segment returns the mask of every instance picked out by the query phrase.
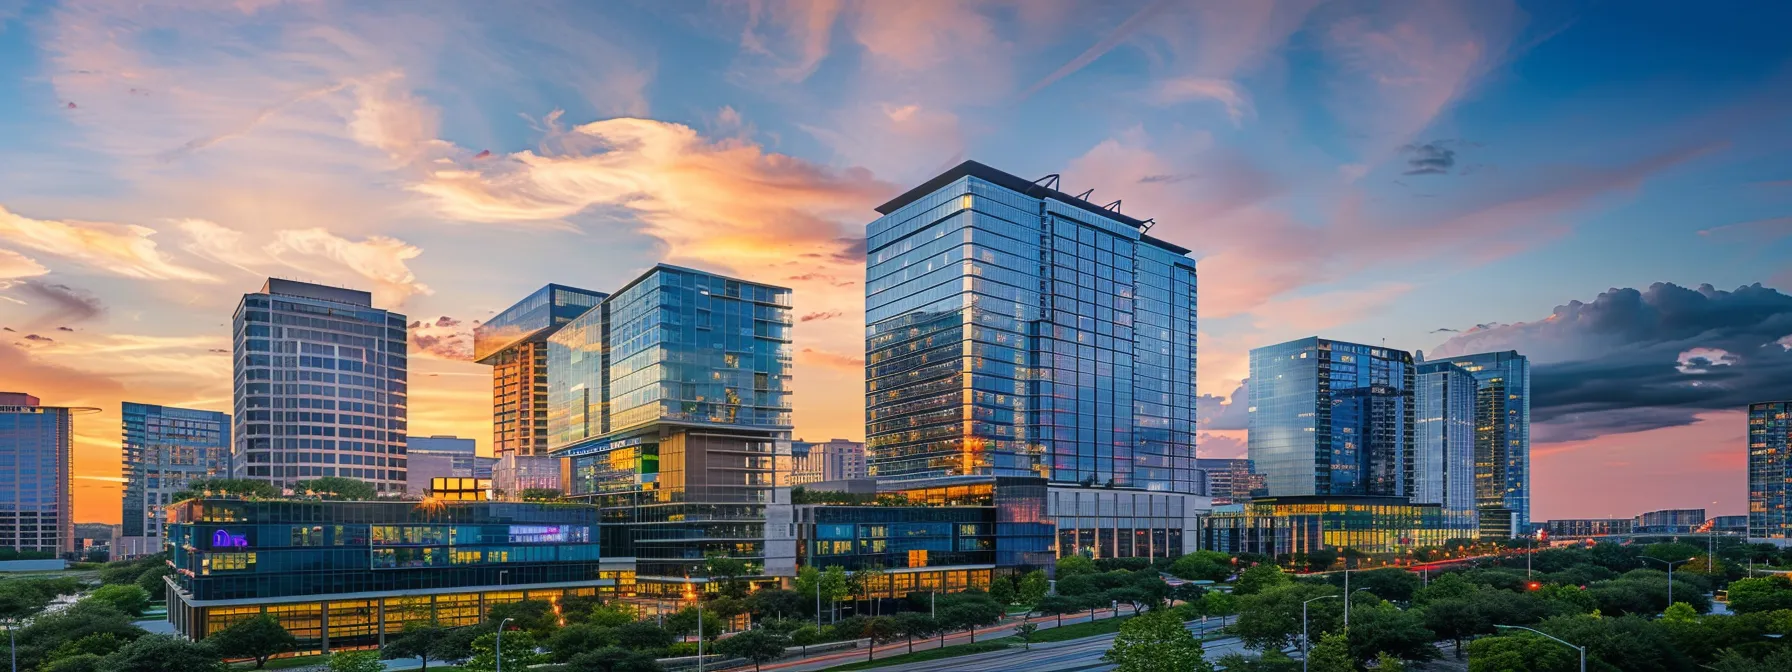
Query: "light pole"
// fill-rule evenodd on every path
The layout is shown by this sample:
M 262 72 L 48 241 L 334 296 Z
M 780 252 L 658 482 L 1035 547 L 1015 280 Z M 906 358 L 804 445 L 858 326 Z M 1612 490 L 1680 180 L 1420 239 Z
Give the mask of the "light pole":
M 505 585 L 506 576 L 510 570 L 501 570 L 499 573 L 499 585 L 501 586 Z
M 16 650 L 16 635 L 17 619 L 7 619 L 7 625 L 10 641 L 11 666 L 12 672 L 18 672 Z
M 1586 651 L 1585 647 L 1576 645 L 1543 632 L 1528 627 L 1505 625 L 1495 625 L 1495 629 L 1515 629 L 1528 631 L 1540 635 L 1574 649 L 1578 651 L 1580 664 L 1579 665 L 1580 672 L 1586 672 Z
M 1306 672 L 1308 668 L 1308 660 L 1310 647 L 1308 623 L 1308 604 L 1313 601 L 1331 598 L 1336 598 L 1341 597 L 1338 595 L 1327 595 L 1303 601 L 1302 608 L 1302 671 Z
M 1669 561 L 1647 556 L 1639 556 L 1639 560 L 1651 560 L 1664 563 L 1667 567 L 1668 581 L 1668 598 L 1670 607 L 1674 604 L 1673 597 L 1673 581 L 1672 577 L 1674 565 L 1689 562 L 1694 558 L 1670 562 Z
M 504 618 L 501 622 L 497 629 L 496 640 L 494 646 L 494 650 L 496 665 L 496 672 L 502 672 L 502 646 L 501 648 L 502 634 L 506 624 L 515 619 L 511 618 Z

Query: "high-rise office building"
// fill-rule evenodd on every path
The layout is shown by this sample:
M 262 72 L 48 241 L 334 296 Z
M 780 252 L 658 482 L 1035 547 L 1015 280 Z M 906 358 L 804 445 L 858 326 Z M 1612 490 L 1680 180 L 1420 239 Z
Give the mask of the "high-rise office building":
M 145 538 L 144 546 L 159 546 L 166 520 L 165 507 L 173 502 L 169 497 L 196 479 L 231 477 L 231 415 L 220 412 L 125 402 L 122 406 L 124 486 L 121 535 L 126 539 Z
M 72 554 L 74 546 L 71 470 L 74 414 L 96 412 L 90 408 L 44 406 L 37 397 L 18 392 L 0 392 L 0 468 L 0 511 L 0 547 L 24 552 Z
M 1530 528 L 1530 369 L 1528 359 L 1514 350 L 1426 360 L 1453 363 L 1474 375 L 1477 380 L 1475 462 L 1475 484 L 1481 534 L 1490 537 L 1522 537 Z
M 279 487 L 328 475 L 367 481 L 381 492 L 399 493 L 406 487 L 405 431 L 407 427 L 407 329 L 405 316 L 374 307 L 369 292 L 270 278 L 259 292 L 244 295 L 233 318 L 235 427 L 233 468 L 239 477 L 267 481 Z
M 1751 403 L 1748 410 L 1748 467 L 1749 501 L 1747 538 L 1752 543 L 1770 543 L 1783 547 L 1792 546 L 1792 401 Z
M 531 488 L 560 489 L 560 461 L 549 457 L 547 339 L 567 323 L 588 311 L 604 299 L 606 294 L 550 283 L 478 326 L 474 333 L 474 361 L 493 366 L 493 452 L 498 462 L 493 472 L 494 487 L 509 497 Z
M 1250 353 L 1249 418 L 1248 452 L 1258 472 L 1264 475 L 1269 497 L 1312 496 L 1355 496 L 1410 497 L 1414 465 L 1414 400 L 1415 372 L 1411 355 L 1404 351 L 1312 337 L 1254 349 Z
M 819 482 L 868 478 L 865 443 L 836 438 L 826 442 L 791 441 L 792 465 L 791 485 L 802 485 Z
M 1177 554 L 1195 541 L 1185 525 L 1206 502 L 1195 495 L 1196 268 L 1186 249 L 1147 234 L 1154 222 L 1122 214 L 1118 201 L 1105 207 L 1059 190 L 1057 175 L 1032 182 L 969 160 L 881 206 L 867 230 L 867 439 L 871 476 L 892 488 L 948 479 L 1043 476 L 1053 484 L 1048 510 L 1059 521 L 1060 553 L 1088 550 L 1100 556 Z
M 1220 459 L 1198 458 L 1195 467 L 1203 474 L 1206 487 L 1204 493 L 1215 500 L 1215 504 L 1244 502 L 1250 500 L 1254 493 L 1261 493 L 1265 490 L 1262 476 L 1256 473 L 1250 459 Z
M 1414 476 L 1410 499 L 1415 502 L 1438 504 L 1457 527 L 1477 527 L 1474 450 L 1476 432 L 1475 417 L 1477 384 L 1471 373 L 1449 362 L 1428 362 L 1417 365 L 1417 383 L 1414 399 L 1417 410 L 1414 428 L 1415 435 Z
M 791 353 L 791 291 L 661 263 L 565 325 L 547 339 L 549 441 L 555 456 L 570 461 L 566 495 L 605 507 L 605 553 L 638 557 L 642 591 L 652 595 L 682 595 L 707 555 L 720 553 L 746 560 L 756 576 L 764 572 L 768 555 L 792 559 L 794 543 L 784 520 L 783 548 L 768 554 L 766 511 L 789 468 Z

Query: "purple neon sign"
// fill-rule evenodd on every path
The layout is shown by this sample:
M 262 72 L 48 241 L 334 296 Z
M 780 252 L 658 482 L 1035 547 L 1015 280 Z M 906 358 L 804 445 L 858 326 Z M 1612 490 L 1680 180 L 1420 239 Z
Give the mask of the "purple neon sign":
M 221 529 L 214 532 L 211 544 L 213 548 L 228 547 L 246 547 L 249 545 L 245 537 L 241 535 L 231 533 Z

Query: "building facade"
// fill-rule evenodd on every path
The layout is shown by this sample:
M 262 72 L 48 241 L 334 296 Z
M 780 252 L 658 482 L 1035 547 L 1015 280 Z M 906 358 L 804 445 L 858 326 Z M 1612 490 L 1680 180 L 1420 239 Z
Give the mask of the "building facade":
M 826 442 L 791 441 L 792 464 L 791 485 L 803 485 L 817 482 L 851 480 L 868 478 L 865 444 L 844 439 L 833 439 Z
M 369 292 L 270 278 L 260 292 L 244 295 L 233 318 L 234 403 L 234 471 L 238 477 L 266 481 L 282 488 L 319 477 L 334 476 L 366 481 L 382 493 L 400 494 L 406 488 L 405 431 L 407 427 L 407 328 L 405 316 L 373 307 Z
M 1463 531 L 1448 527 L 1441 507 L 1435 504 L 1415 504 L 1402 497 L 1302 496 L 1254 499 L 1249 504 L 1228 506 L 1217 510 L 1202 523 L 1202 549 L 1231 553 L 1259 553 L 1274 557 L 1315 551 L 1323 548 L 1338 549 L 1350 548 L 1373 554 L 1395 554 L 1427 546 L 1441 546 L 1454 539 L 1463 538 Z
M 1231 504 L 1250 500 L 1255 495 L 1266 494 L 1263 477 L 1256 472 L 1250 459 L 1220 459 L 1198 458 L 1195 467 L 1201 472 L 1205 486 L 1204 494 L 1212 498 L 1215 505 Z
M 960 476 L 1039 476 L 1057 482 L 1194 494 L 1196 268 L 1187 250 L 1146 234 L 1152 224 L 1056 190 L 1055 176 L 1037 184 L 974 162 L 966 162 L 878 208 L 882 216 L 868 226 L 867 311 L 867 440 L 873 477 L 889 482 Z
M 767 549 L 766 506 L 787 498 L 790 453 L 791 291 L 661 263 L 547 338 L 549 434 L 554 456 L 568 461 L 566 495 L 604 507 L 606 546 L 638 558 L 643 591 L 681 595 L 708 555 L 724 554 L 744 560 L 759 573 L 769 555 L 791 558 L 794 548 Z
M 1440 504 L 1456 528 L 1478 528 L 1479 521 L 1476 506 L 1474 447 L 1476 433 L 1475 416 L 1477 384 L 1471 373 L 1449 362 L 1430 362 L 1416 365 L 1417 384 L 1414 397 L 1417 409 L 1414 427 L 1415 436 L 1414 477 L 1411 497 L 1414 502 Z
M 1749 481 L 1748 538 L 1751 543 L 1769 543 L 1784 547 L 1792 545 L 1792 401 L 1752 403 L 1748 411 L 1748 475 Z
M 493 453 L 497 460 L 493 475 L 496 488 L 512 496 L 527 488 L 559 489 L 561 470 L 558 461 L 549 457 L 548 408 L 547 338 L 560 328 L 602 302 L 605 294 L 550 283 L 478 326 L 474 332 L 474 361 L 493 366 Z
M 231 477 L 231 416 L 220 412 L 127 402 L 122 403 L 122 466 L 125 479 L 122 508 L 122 536 L 126 538 L 150 538 L 140 544 L 147 547 L 160 547 L 165 518 L 165 507 L 173 502 L 170 497 L 195 479 Z
M 1475 483 L 1481 534 L 1492 537 L 1518 537 L 1530 528 L 1530 369 L 1528 359 L 1514 350 L 1429 360 L 1454 364 L 1472 373 L 1477 381 L 1475 462 L 1476 468 Z
M 266 613 L 300 640 L 300 651 L 381 645 L 407 623 L 434 622 L 450 627 L 480 623 L 493 605 L 530 599 L 553 601 L 572 595 L 628 596 L 634 571 L 627 558 L 600 557 L 599 512 L 593 507 L 503 502 L 439 502 L 430 507 L 411 502 L 250 501 L 206 498 L 174 504 L 169 528 L 171 575 L 166 578 L 169 619 L 180 634 L 196 641 L 238 622 Z
M 1259 474 L 1263 473 L 1269 497 L 1334 496 L 1411 497 L 1414 482 L 1415 454 L 1415 371 L 1411 355 L 1403 351 L 1313 337 L 1255 349 L 1250 352 L 1249 423 L 1248 452 Z
M 1545 539 L 1565 539 L 1628 535 L 1633 533 L 1634 519 L 1626 518 L 1622 519 L 1554 519 L 1546 521 L 1544 525 Z
M 25 393 L 0 392 L 0 547 L 31 553 L 70 554 L 74 548 L 72 494 L 73 415 L 98 411 L 90 408 L 44 406 L 38 398 Z
M 1633 524 L 1633 532 L 1637 534 L 1690 534 L 1702 527 L 1707 520 L 1705 509 L 1670 509 L 1648 512 L 1635 516 Z
M 407 436 L 407 492 L 413 496 L 422 496 L 429 492 L 433 480 L 439 478 L 490 478 L 490 472 L 480 476 L 478 465 L 479 457 L 475 454 L 476 444 L 474 439 L 443 435 L 427 436 Z

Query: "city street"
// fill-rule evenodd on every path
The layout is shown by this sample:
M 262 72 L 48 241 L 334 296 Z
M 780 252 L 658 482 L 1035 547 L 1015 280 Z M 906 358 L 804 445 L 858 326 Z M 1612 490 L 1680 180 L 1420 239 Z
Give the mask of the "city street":
M 950 670 L 965 669 L 992 670 L 1023 669 L 1048 670 L 1106 667 L 1100 664 L 1100 657 L 1109 647 L 1114 635 L 1108 634 L 1065 642 L 1034 644 L 1031 651 L 1016 649 L 887 667 L 891 670 Z M 831 653 L 805 659 L 766 664 L 760 669 L 805 672 L 866 660 L 866 653 L 862 648 Z M 1013 635 L 1017 620 L 977 631 L 977 642 L 985 641 Z M 1208 643 L 1210 659 L 1239 649 L 1235 639 L 1229 638 Z M 909 652 L 906 641 L 877 647 L 878 657 L 893 656 Z M 1040 632 L 1048 632 L 1057 622 L 1056 617 L 1046 616 L 1029 619 L 1041 626 Z M 915 641 L 914 651 L 939 648 L 939 638 Z M 946 638 L 947 646 L 970 643 L 969 635 L 961 632 Z M 1089 622 L 1088 615 L 1063 618 L 1064 625 Z M 1210 629 L 1221 628 L 1225 620 L 1216 618 L 1206 626 Z M 1192 632 L 1201 632 L 1202 626 L 1199 621 L 1188 624 Z M 1113 613 L 1105 611 L 1101 621 Z

